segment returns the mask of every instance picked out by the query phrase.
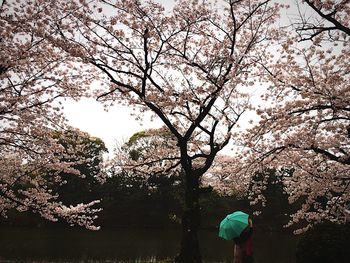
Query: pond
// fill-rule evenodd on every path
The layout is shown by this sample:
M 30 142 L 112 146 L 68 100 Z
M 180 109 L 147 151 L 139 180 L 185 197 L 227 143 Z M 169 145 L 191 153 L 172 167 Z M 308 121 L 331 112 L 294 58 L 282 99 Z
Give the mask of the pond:
M 99 231 L 90 231 L 74 228 L 55 228 L 49 229 L 33 228 L 1 227 L 0 232 L 0 262 L 154 262 L 173 258 L 179 250 L 180 229 L 131 229 L 125 228 L 103 229 Z M 295 249 L 298 237 L 288 234 L 276 232 L 266 233 L 255 231 L 254 236 L 254 247 L 255 263 L 294 263 Z M 204 262 L 232 262 L 232 243 L 218 238 L 216 229 L 200 231 L 200 246 Z

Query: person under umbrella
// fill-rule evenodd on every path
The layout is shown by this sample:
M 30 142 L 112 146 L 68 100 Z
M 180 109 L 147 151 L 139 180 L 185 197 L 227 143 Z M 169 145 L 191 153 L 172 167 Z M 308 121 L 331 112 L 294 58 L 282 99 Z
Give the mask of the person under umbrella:
M 252 243 L 253 223 L 251 217 L 247 214 L 241 211 L 237 211 L 228 215 L 221 221 L 219 231 L 219 237 L 223 238 L 227 240 L 234 240 L 234 263 L 248 263 L 253 262 L 253 248 Z

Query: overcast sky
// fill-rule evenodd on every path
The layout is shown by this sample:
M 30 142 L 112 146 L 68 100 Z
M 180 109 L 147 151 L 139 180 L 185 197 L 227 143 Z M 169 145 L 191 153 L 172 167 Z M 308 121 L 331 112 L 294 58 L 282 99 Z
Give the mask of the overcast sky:
M 149 128 L 157 128 L 162 126 L 161 121 L 150 121 L 150 115 L 146 115 L 142 122 L 138 121 L 132 116 L 131 117 L 132 110 L 124 106 L 118 106 L 110 107 L 108 112 L 104 111 L 102 104 L 93 99 L 84 99 L 78 102 L 72 101 L 66 101 L 64 104 L 65 110 L 65 114 L 69 121 L 70 125 L 71 125 L 94 136 L 101 138 L 105 143 L 111 153 L 116 143 L 122 143 L 129 139 L 134 133 Z

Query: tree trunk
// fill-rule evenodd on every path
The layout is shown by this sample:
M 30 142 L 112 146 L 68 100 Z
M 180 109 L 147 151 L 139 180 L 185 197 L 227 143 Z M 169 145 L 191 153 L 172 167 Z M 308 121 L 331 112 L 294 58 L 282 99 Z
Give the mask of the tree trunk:
M 202 262 L 198 239 L 198 230 L 200 223 L 200 216 L 199 193 L 199 177 L 192 174 L 185 172 L 185 209 L 182 218 L 182 234 L 181 247 L 180 254 L 176 258 L 176 262 L 181 263 L 200 263 Z

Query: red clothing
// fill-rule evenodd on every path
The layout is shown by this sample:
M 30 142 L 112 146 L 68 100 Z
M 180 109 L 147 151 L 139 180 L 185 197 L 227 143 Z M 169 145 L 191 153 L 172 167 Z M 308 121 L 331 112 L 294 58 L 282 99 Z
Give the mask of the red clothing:
M 246 229 L 245 230 L 239 237 L 234 240 L 235 241 L 234 254 L 234 263 L 241 263 L 252 262 L 253 254 L 253 242 L 252 235 L 253 229 L 254 228 L 250 227 Z
M 242 244 L 243 248 L 243 253 L 247 256 L 252 256 L 253 254 L 253 247 L 252 236 L 250 236 L 246 241 L 246 242 Z

